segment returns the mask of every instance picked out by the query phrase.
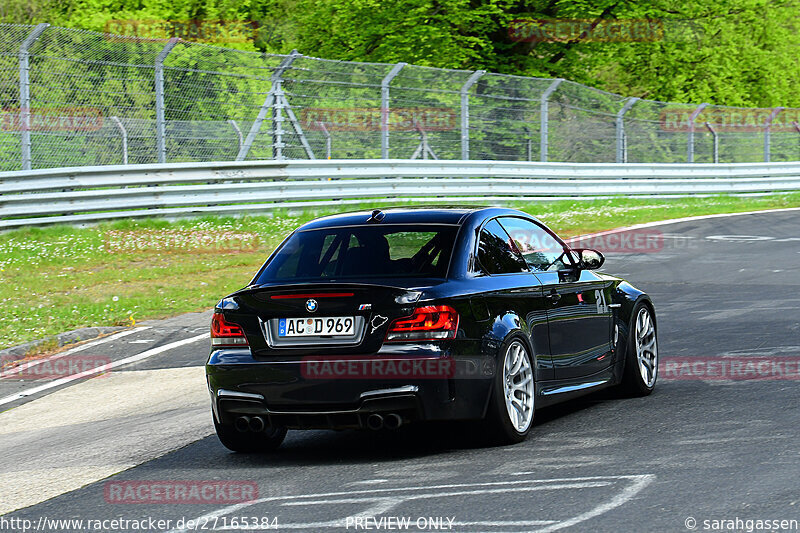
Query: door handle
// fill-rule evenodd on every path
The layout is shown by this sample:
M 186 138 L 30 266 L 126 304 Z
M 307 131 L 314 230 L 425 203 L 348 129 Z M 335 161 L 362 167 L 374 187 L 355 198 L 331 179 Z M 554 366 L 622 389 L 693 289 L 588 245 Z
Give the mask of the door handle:
M 554 288 L 546 297 L 551 303 L 556 304 L 561 298 L 561 296 Z

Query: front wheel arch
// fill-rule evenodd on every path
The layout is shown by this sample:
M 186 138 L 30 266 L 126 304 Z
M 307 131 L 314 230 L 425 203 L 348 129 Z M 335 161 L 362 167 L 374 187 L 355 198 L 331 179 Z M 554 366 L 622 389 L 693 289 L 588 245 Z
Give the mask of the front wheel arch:
M 659 358 L 658 351 L 658 331 L 657 320 L 652 302 L 647 298 L 639 298 L 633 307 L 629 320 L 628 333 L 625 343 L 625 350 L 623 358 L 624 363 L 621 378 L 620 389 L 628 395 L 637 396 L 645 396 L 652 393 L 657 383 Z M 639 366 L 639 356 L 636 344 L 637 327 L 636 322 L 643 308 L 647 310 L 652 326 L 654 354 L 652 383 L 648 384 L 642 375 Z
M 635 299 L 627 299 L 622 302 L 614 302 L 617 303 L 622 303 L 621 311 L 615 319 L 616 320 L 615 327 L 619 326 L 618 330 L 619 336 L 617 342 L 614 346 L 617 356 L 615 373 L 618 377 L 617 382 L 621 382 L 625 369 L 628 350 L 628 342 L 635 315 L 640 305 L 646 305 L 649 309 L 658 332 L 657 319 L 654 305 L 647 294 L 642 293 Z

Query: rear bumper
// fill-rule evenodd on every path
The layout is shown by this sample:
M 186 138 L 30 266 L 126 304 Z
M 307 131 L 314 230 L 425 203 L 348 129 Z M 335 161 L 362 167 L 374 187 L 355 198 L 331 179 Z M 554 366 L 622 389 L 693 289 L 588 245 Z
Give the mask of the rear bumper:
M 248 348 L 214 349 L 205 368 L 216 420 L 222 424 L 231 424 L 238 416 L 262 416 L 272 425 L 306 429 L 317 428 L 365 428 L 368 415 L 375 413 L 384 415 L 392 413 L 400 415 L 405 423 L 424 420 L 473 419 L 484 417 L 492 377 L 476 367 L 475 358 L 452 358 L 435 349 L 423 351 L 418 347 L 409 347 L 410 353 L 403 353 L 401 348 L 393 347 L 390 352 L 354 357 L 307 357 L 265 361 L 254 359 Z
M 373 414 L 398 414 L 405 423 L 424 419 L 417 387 L 408 386 L 378 391 L 373 395 L 365 395 L 356 408 L 348 408 L 297 410 L 282 410 L 268 407 L 263 398 L 239 396 L 236 392 L 218 388 L 215 401 L 216 407 L 215 414 L 221 424 L 231 424 L 240 416 L 260 416 L 266 421 L 268 426 L 301 429 L 327 428 L 332 429 L 367 429 L 367 418 Z

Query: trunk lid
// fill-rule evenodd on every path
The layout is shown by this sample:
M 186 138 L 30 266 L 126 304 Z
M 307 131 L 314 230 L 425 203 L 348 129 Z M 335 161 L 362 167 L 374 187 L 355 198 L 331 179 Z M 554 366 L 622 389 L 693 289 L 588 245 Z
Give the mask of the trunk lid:
M 423 289 L 412 289 L 381 284 L 343 283 L 302 283 L 252 287 L 241 290 L 230 297 L 237 305 L 238 309 L 224 311 L 226 317 L 242 326 L 254 358 L 272 359 L 286 356 L 323 355 L 354 355 L 375 353 L 381 348 L 388 328 L 394 319 L 410 315 L 416 302 L 404 303 L 401 298 L 412 292 L 422 292 Z M 325 334 L 338 320 L 343 329 L 352 318 L 352 331 L 346 335 L 336 334 L 335 329 L 330 329 L 332 334 Z M 310 336 L 298 336 L 294 324 L 300 329 L 309 328 Z

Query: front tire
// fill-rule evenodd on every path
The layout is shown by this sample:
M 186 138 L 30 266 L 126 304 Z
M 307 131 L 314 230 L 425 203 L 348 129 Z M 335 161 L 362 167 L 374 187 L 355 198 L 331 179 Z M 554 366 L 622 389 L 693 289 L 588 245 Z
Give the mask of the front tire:
M 239 432 L 231 425 L 220 424 L 214 419 L 214 423 L 218 438 L 225 447 L 232 451 L 242 453 L 254 453 L 272 451 L 278 448 L 283 441 L 287 432 L 286 428 L 267 428 L 263 431 L 257 433 L 253 432 Z
M 624 392 L 634 396 L 645 396 L 651 394 L 655 387 L 658 373 L 658 355 L 656 322 L 649 306 L 643 303 L 638 303 L 634 309 L 627 344 L 625 358 L 625 365 L 621 387 Z
M 532 426 L 535 409 L 535 389 L 534 370 L 531 357 L 525 344 L 518 338 L 513 338 L 505 344 L 494 379 L 487 420 L 493 440 L 500 444 L 513 444 L 525 440 Z

